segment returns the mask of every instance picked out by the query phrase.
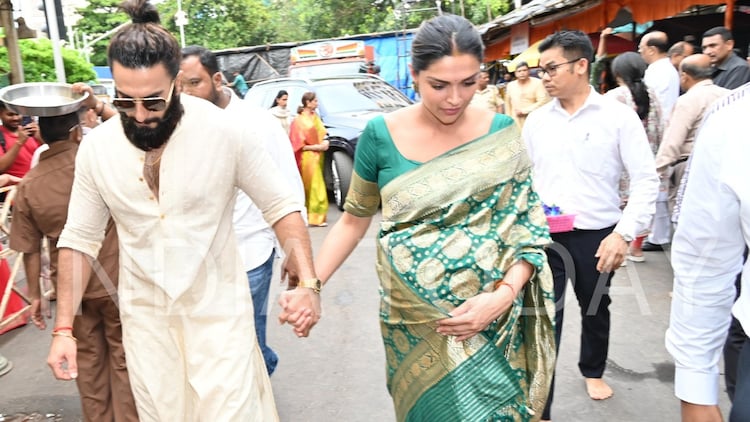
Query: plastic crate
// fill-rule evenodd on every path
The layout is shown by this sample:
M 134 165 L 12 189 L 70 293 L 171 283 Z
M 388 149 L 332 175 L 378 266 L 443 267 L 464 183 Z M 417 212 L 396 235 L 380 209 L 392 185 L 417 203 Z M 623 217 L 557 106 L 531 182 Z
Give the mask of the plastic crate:
M 552 215 L 546 216 L 548 224 L 550 229 L 550 233 L 559 233 L 572 231 L 574 227 L 575 214 L 564 214 L 560 215 Z

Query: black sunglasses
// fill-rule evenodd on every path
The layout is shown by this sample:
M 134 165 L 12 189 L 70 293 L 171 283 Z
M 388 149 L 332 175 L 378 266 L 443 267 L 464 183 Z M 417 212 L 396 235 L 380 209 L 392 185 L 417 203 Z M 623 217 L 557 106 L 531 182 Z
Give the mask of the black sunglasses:
M 112 104 L 118 111 L 127 113 L 134 111 L 139 101 L 146 110 L 156 112 L 165 110 L 171 100 L 174 89 L 175 81 L 174 79 L 170 86 L 168 98 L 158 97 L 136 98 L 129 98 L 117 97 L 112 99 Z

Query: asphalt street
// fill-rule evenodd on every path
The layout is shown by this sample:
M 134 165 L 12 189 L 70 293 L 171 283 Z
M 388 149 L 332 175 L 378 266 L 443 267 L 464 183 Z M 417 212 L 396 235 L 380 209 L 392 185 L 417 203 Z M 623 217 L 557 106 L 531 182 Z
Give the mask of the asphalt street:
M 280 363 L 272 379 L 276 402 L 282 421 L 324 422 L 333 421 L 362 422 L 389 422 L 395 419 L 391 401 L 385 386 L 385 359 L 378 322 L 378 283 L 374 268 L 376 234 L 378 227 L 375 220 L 366 237 L 323 290 L 323 317 L 308 339 L 298 339 L 287 326 L 280 326 L 275 321 L 278 311 L 275 301 L 283 287 L 279 284 L 277 274 L 272 288 L 269 315 L 268 342 L 280 356 Z M 674 365 L 664 346 L 664 335 L 668 322 L 672 277 L 667 252 L 647 252 L 645 263 L 631 263 L 617 271 L 612 288 L 612 327 L 609 360 L 605 377 L 616 392 L 611 399 L 593 402 L 586 394 L 583 379 L 577 369 L 578 345 L 580 321 L 575 297 L 567 296 L 565 304 L 568 309 L 557 367 L 556 396 L 553 412 L 554 421 L 662 422 L 679 420 L 679 404 L 673 394 Z M 0 352 L 14 363 L 13 371 L 0 378 L 0 421 L 79 421 L 81 416 L 75 384 L 54 380 L 45 362 L 50 341 L 49 328 L 44 333 L 30 324 L 0 336 Z M 310 228 L 314 245 L 320 245 L 329 228 Z M 329 212 L 329 224 L 333 224 L 341 214 L 332 208 Z M 723 393 L 721 408 L 727 416 L 730 404 Z

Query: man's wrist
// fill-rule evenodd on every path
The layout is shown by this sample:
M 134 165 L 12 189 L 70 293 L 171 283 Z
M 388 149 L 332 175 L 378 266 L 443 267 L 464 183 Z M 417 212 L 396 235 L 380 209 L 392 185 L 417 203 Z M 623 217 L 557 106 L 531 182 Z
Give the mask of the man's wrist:
M 315 293 L 320 294 L 322 286 L 321 280 L 317 278 L 311 278 L 309 279 L 300 279 L 297 284 L 296 287 L 308 288 L 312 289 Z
M 614 233 L 620 236 L 625 242 L 629 243 L 633 241 L 634 239 L 632 236 L 618 232 L 615 231 Z

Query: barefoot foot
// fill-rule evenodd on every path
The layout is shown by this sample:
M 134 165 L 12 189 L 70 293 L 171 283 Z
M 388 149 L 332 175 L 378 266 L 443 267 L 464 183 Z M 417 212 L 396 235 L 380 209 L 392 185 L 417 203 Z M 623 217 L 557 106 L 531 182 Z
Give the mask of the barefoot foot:
M 599 378 L 585 378 L 587 392 L 591 399 L 596 400 L 604 400 L 609 398 L 613 395 L 613 391 L 603 379 Z

